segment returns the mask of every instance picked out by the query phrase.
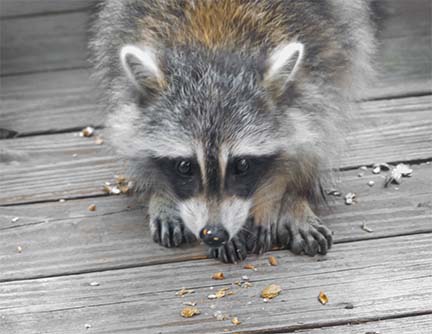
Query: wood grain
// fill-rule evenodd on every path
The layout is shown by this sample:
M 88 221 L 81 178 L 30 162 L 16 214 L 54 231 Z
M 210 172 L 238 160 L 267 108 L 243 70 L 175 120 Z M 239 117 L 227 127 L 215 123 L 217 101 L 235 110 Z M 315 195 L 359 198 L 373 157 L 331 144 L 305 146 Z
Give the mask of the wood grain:
M 11 76 L 0 78 L 1 82 L 0 98 L 2 102 L 0 108 L 0 123 L 2 128 L 13 129 L 21 135 L 32 135 L 43 132 L 44 133 L 57 132 L 89 126 L 103 126 L 104 112 L 97 104 L 97 95 L 90 78 L 88 69 L 37 73 L 30 75 Z
M 0 285 L 1 292 L 0 307 L 2 315 L 1 332 L 18 332 L 23 334 L 41 331 L 45 333 L 75 333 L 85 331 L 84 324 L 90 324 L 92 333 L 130 333 L 222 333 L 226 329 L 230 332 L 264 331 L 268 329 L 280 332 L 350 323 L 357 321 L 372 321 L 417 313 L 432 313 L 432 281 L 429 276 L 432 263 L 432 234 L 425 234 L 343 244 L 337 245 L 325 259 L 298 257 L 278 252 L 273 253 L 279 259 L 279 266 L 275 267 L 269 265 L 265 256 L 252 262 L 259 268 L 256 272 L 243 269 L 243 265 L 225 265 L 209 260 L 157 265 L 145 267 L 52 278 L 4 283 Z M 184 319 L 179 316 L 183 301 L 197 301 L 201 314 L 191 319 Z M 270 283 L 282 286 L 282 294 L 267 303 L 263 302 L 258 293 Z M 222 287 L 230 287 L 236 294 L 213 301 L 208 300 L 207 296 Z M 217 310 L 240 319 L 242 325 L 234 326 L 228 321 L 218 321 L 212 316 Z M 248 275 L 253 285 L 250 289 L 230 285 L 243 275 Z M 181 298 L 174 295 L 182 287 L 192 288 L 196 293 Z M 323 307 L 316 299 L 321 290 L 329 296 L 329 303 Z M 211 279 L 211 273 L 223 270 L 226 280 L 217 282 Z M 90 286 L 90 282 L 98 282 L 100 286 Z M 353 309 L 346 309 L 347 304 L 353 304 Z
M 1 38 L 0 42 L 1 50 L 1 60 L 0 75 L 7 75 L 19 73 L 36 72 L 83 67 L 88 67 L 87 60 L 87 28 L 89 16 L 88 12 L 75 12 L 63 14 L 9 19 L 1 20 L 0 24 Z
M 429 334 L 430 332 L 431 321 L 432 315 L 428 314 L 428 315 L 405 317 L 401 318 L 363 323 L 358 324 L 354 321 L 352 324 L 346 325 L 312 329 L 301 330 L 294 332 L 298 334 L 349 334 L 380 334 L 378 333 L 387 334 Z M 288 334 L 288 332 L 284 332 L 283 334 Z
M 146 266 L 159 263 L 183 261 L 202 257 L 207 255 L 201 246 L 187 247 L 179 249 L 167 249 L 154 244 L 150 237 L 144 205 L 124 196 L 111 196 L 69 201 L 16 206 L 0 208 L 0 277 L 0 281 L 54 275 L 63 275 L 90 271 L 139 266 Z M 356 170 L 341 173 L 339 188 L 344 193 L 351 191 L 357 194 L 358 202 L 351 206 L 346 206 L 342 198 L 330 199 L 331 208 L 320 210 L 324 221 L 334 231 L 336 243 L 427 232 L 432 232 L 432 166 L 425 164 L 421 166 L 414 166 L 414 176 L 404 180 L 397 191 L 394 186 L 382 188 L 383 179 L 381 175 L 373 175 L 370 171 L 360 179 Z M 90 204 L 96 204 L 97 210 L 90 213 L 87 209 Z M 366 184 L 370 180 L 376 180 L 376 186 L 371 188 Z M 363 223 L 374 232 L 370 233 L 362 229 Z M 13 217 L 19 217 L 18 222 L 12 222 Z M 22 253 L 17 252 L 17 246 L 22 247 Z
M 431 21 L 432 6 L 429 0 L 418 0 L 407 2 L 403 0 L 387 0 L 384 6 L 389 13 L 389 17 L 385 24 L 384 29 L 380 37 L 382 43 L 378 57 L 378 68 L 381 73 L 380 80 L 374 88 L 364 93 L 365 97 L 372 98 L 430 92 L 432 83 L 431 72 Z M 86 61 L 87 23 L 89 15 L 88 11 L 54 14 L 50 15 L 9 19 L 2 21 L 2 62 L 1 73 L 5 74 L 22 73 L 47 70 L 55 70 L 79 67 L 89 67 Z M 79 8 L 81 1 L 56 1 L 55 6 L 74 9 Z M 16 1 L 9 0 L 8 4 L 14 8 L 20 8 L 24 14 L 27 6 L 18 6 Z M 44 0 L 39 6 L 44 8 L 48 2 Z M 34 11 L 30 5 L 29 13 Z
M 21 16 L 27 16 L 44 15 L 65 12 L 69 11 L 86 10 L 92 6 L 97 1 L 93 0 L 2 0 L 0 7 L 0 18 L 13 18 Z

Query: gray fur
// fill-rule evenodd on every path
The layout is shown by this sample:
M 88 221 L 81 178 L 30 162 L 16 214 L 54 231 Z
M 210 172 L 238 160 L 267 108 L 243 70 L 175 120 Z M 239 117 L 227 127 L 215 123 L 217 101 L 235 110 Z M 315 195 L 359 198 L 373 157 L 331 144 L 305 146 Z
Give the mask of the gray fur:
M 156 230 L 154 221 L 177 221 L 179 225 L 169 223 L 170 228 L 183 229 L 177 212 L 179 201 L 153 162 L 153 158 L 180 157 L 195 155 L 200 146 L 206 153 L 223 148 L 230 155 L 249 150 L 257 154 L 283 153 L 276 171 L 288 174 L 285 201 L 295 202 L 299 197 L 311 202 L 322 196 L 319 190 L 341 149 L 343 131 L 351 105 L 357 94 L 373 75 L 372 57 L 375 50 L 374 27 L 370 18 L 369 1 L 357 0 L 292 1 L 280 0 L 267 1 L 249 0 L 242 3 L 266 4 L 267 11 L 277 7 L 286 12 L 287 20 L 281 20 L 282 29 L 288 34 L 287 43 L 297 41 L 303 44 L 305 53 L 294 79 L 277 90 L 265 80 L 271 54 L 280 46 L 272 44 L 264 35 L 262 42 L 230 48 L 209 49 L 198 44 L 176 43 L 168 38 L 148 39 L 142 22 L 149 18 L 159 21 L 169 29 L 181 29 L 166 22 L 181 22 L 185 4 L 198 3 L 192 0 L 175 1 L 165 0 L 107 0 L 102 2 L 93 26 L 93 38 L 90 45 L 96 75 L 104 92 L 103 100 L 107 110 L 107 123 L 112 144 L 119 155 L 127 161 L 138 192 L 149 192 L 158 198 L 159 205 L 152 205 L 152 227 Z M 310 211 L 292 216 L 290 206 L 282 203 L 279 217 L 258 228 L 260 234 L 253 249 L 257 252 L 265 251 L 278 240 L 295 251 L 314 255 L 318 252 L 325 253 L 331 245 L 330 231 L 319 224 L 319 219 Z M 143 90 L 137 89 L 122 69 L 119 56 L 121 48 L 126 45 L 143 45 L 153 49 L 167 85 L 160 88 L 143 83 Z M 246 221 L 235 221 L 221 224 L 239 224 L 234 230 L 239 231 Z M 224 254 L 223 259 L 229 259 L 224 249 L 211 254 Z M 159 236 L 158 242 L 171 246 L 172 240 L 161 242 Z M 177 213 L 167 216 L 167 207 Z M 307 180 L 300 184 L 294 184 L 298 179 Z M 174 244 L 178 244 L 182 238 L 176 237 Z M 249 39 L 253 39 L 255 35 L 251 32 Z

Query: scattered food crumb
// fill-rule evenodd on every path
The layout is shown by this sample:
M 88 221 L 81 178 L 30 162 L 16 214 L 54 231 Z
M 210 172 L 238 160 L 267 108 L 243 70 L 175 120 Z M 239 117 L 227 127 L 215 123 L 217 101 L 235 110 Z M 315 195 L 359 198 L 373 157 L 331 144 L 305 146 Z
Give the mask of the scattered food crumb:
M 91 325 L 90 324 L 86 324 L 83 326 L 87 329 L 91 328 Z
M 264 303 L 268 303 L 269 301 L 269 299 L 268 298 L 264 298 L 263 301 Z
M 244 281 L 249 281 L 249 277 L 246 275 L 242 275 L 241 279 Z
M 413 170 L 408 165 L 400 163 L 396 167 L 392 169 L 391 173 L 387 176 L 385 180 L 384 187 L 386 187 L 390 184 L 392 183 L 396 184 L 400 184 L 401 182 L 402 177 L 411 177 L 413 172 Z
M 361 165 L 360 170 L 367 171 L 368 169 L 368 167 L 366 166 L 362 166 Z
M 71 156 L 74 158 L 75 158 L 79 155 L 76 153 L 75 153 Z
M 119 184 L 127 182 L 127 180 L 125 176 L 123 175 L 115 175 L 115 179 L 117 184 Z
M 378 166 L 376 167 L 374 167 L 372 171 L 373 174 L 379 174 L 381 172 L 381 168 Z
M 83 137 L 90 137 L 92 136 L 94 132 L 94 128 L 89 126 L 85 128 L 81 131 L 80 136 Z
M 104 185 L 103 189 L 105 193 L 117 195 L 122 193 L 125 194 L 129 192 L 133 185 L 131 181 L 128 182 L 128 181 L 125 176 L 120 175 L 116 175 L 115 177 L 116 183 L 117 184 L 112 186 L 110 182 L 105 182 Z
M 22 247 L 21 246 L 17 246 L 17 249 L 18 253 L 22 253 Z
M 372 173 L 375 174 L 379 174 L 382 170 L 386 171 L 390 170 L 390 165 L 389 165 L 386 163 L 377 163 L 373 165 Z
M 105 183 L 103 189 L 105 193 L 117 195 L 121 193 L 120 189 L 116 186 L 112 186 L 108 183 Z
M 99 282 L 91 282 L 89 285 L 93 287 L 95 286 L 99 286 L 100 285 Z
M 195 301 L 186 301 L 188 302 L 183 302 L 183 305 L 192 306 L 196 306 L 197 304 L 197 302 Z
M 397 165 L 395 169 L 399 171 L 400 174 L 404 177 L 411 177 L 413 172 L 413 169 L 408 165 L 401 163 Z
M 268 258 L 268 260 L 271 266 L 276 266 L 278 265 L 278 261 L 275 256 L 270 255 Z
M 88 211 L 96 211 L 96 205 L 94 204 L 90 204 L 92 205 L 88 206 Z
M 340 197 L 342 194 L 341 192 L 335 189 L 330 189 L 326 191 L 327 195 L 336 196 L 336 197 Z
M 104 143 L 104 140 L 99 136 L 95 136 L 95 144 L 100 145 Z
M 238 318 L 239 317 L 233 317 L 231 320 L 231 322 L 235 325 L 240 325 L 241 323 Z
M 362 223 L 361 227 L 362 229 L 363 230 L 369 233 L 373 233 L 373 230 L 367 226 L 366 227 L 365 223 Z
M 359 172 L 358 177 L 363 177 L 364 175 L 364 173 L 360 173 Z
M 59 202 L 61 203 L 63 203 L 67 200 L 63 199 L 60 199 Z
M 345 204 L 348 205 L 352 205 L 354 202 L 355 197 L 356 199 L 356 194 L 351 192 L 345 195 Z
M 20 218 L 19 217 L 15 217 L 13 218 L 12 218 L 11 222 L 14 223 L 18 222 Z
M 234 294 L 234 292 L 230 290 L 226 287 L 220 289 L 214 294 L 212 294 L 208 295 L 208 299 L 217 299 L 227 296 L 225 295 L 230 295 Z
M 354 309 L 354 305 L 351 303 L 347 303 L 344 308 L 347 309 Z
M 223 272 L 217 272 L 212 275 L 212 279 L 217 280 L 221 280 L 225 279 Z
M 181 316 L 185 318 L 189 318 L 195 316 L 195 315 L 199 315 L 200 313 L 199 309 L 195 307 L 188 307 L 190 306 L 183 308 L 183 310 L 181 312 Z
M 215 316 L 216 320 L 220 321 L 227 320 L 229 317 L 225 314 L 222 313 L 224 312 L 217 310 L 214 314 L 214 318 Z
M 257 270 L 255 266 L 251 264 L 247 264 L 242 268 L 256 271 Z
M 271 284 L 262 290 L 261 295 L 262 298 L 272 299 L 279 295 L 282 290 L 280 286 L 275 284 Z
M 176 292 L 176 296 L 182 297 L 188 294 L 191 294 L 195 292 L 195 291 L 191 289 L 187 289 L 183 287 L 184 288 L 182 288 L 178 291 Z
M 372 181 L 370 181 L 366 184 L 370 187 L 373 187 L 375 184 L 375 182 L 371 180 Z
M 319 302 L 323 305 L 327 304 L 329 302 L 329 298 L 328 297 L 325 293 L 321 291 L 319 294 L 318 298 Z

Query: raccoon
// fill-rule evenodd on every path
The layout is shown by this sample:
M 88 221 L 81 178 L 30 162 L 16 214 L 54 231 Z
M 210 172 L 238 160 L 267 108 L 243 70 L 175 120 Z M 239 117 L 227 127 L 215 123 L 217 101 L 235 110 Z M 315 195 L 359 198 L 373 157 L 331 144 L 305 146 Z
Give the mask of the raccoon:
M 137 193 L 149 195 L 148 217 L 153 240 L 166 247 L 174 247 L 200 239 L 208 246 L 210 256 L 226 262 L 242 261 L 249 253 L 263 253 L 276 244 L 299 254 L 326 254 L 332 244 L 332 233 L 314 212 L 323 195 L 322 185 L 329 177 L 332 166 L 340 151 L 345 120 L 353 102 L 373 74 L 372 58 L 376 47 L 370 1 L 364 0 L 151 0 L 106 0 L 101 3 L 93 27 L 93 37 L 90 44 L 95 72 L 104 93 L 103 100 L 107 110 L 107 126 L 110 141 L 118 154 L 128 162 L 130 177 L 134 180 Z

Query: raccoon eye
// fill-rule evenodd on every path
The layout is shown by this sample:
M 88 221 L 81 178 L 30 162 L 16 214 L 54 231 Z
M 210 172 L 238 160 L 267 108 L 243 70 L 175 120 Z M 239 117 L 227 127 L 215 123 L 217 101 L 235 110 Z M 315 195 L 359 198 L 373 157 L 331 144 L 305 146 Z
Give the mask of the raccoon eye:
M 235 174 L 239 175 L 243 175 L 246 174 L 249 169 L 249 163 L 247 159 L 240 159 L 235 162 Z
M 190 176 L 192 173 L 192 165 L 190 161 L 186 160 L 180 160 L 176 165 L 176 169 L 179 174 L 185 176 Z

